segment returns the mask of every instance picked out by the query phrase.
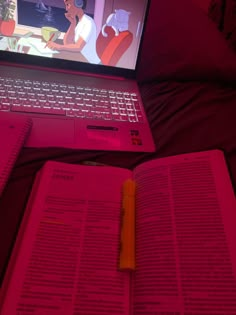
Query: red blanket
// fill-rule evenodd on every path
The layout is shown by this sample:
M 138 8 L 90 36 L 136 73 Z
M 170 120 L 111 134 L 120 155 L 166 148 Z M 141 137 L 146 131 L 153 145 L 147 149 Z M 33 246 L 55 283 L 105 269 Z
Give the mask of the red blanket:
M 236 64 L 235 56 L 229 48 L 215 26 L 203 13 L 200 9 L 192 5 L 190 0 L 168 0 L 160 1 L 152 0 L 150 12 L 139 68 L 139 75 L 141 91 L 157 148 L 156 152 L 152 154 L 117 152 L 105 152 L 83 151 L 60 149 L 24 149 L 17 162 L 9 182 L 0 200 L 0 275 L 3 276 L 5 267 L 23 214 L 35 175 L 45 161 L 50 159 L 70 163 L 79 163 L 85 160 L 90 160 L 116 166 L 131 168 L 143 161 L 153 158 L 189 152 L 218 148 L 224 151 L 234 186 L 236 190 Z M 224 19 L 222 32 L 227 33 L 229 23 Z M 236 1 L 229 0 L 224 7 L 224 12 L 229 12 L 228 6 Z M 213 18 L 216 11 L 212 10 L 209 14 Z M 233 34 L 229 39 L 232 44 Z M 176 8 L 172 7 L 176 2 Z M 216 25 L 222 26 L 222 23 Z

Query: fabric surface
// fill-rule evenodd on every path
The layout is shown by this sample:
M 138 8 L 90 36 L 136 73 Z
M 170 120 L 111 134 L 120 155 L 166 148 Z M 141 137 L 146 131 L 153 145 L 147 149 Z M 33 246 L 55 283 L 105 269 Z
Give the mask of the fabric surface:
M 200 8 L 207 14 L 208 12 L 209 7 L 210 3 L 211 0 L 190 0 L 194 3 Z
M 211 0 L 211 1 L 208 14 L 211 19 L 215 22 L 219 31 L 223 34 L 229 45 L 234 51 L 236 54 L 236 1 L 234 0 Z
M 222 80 L 231 81 L 236 79 L 236 65 L 235 54 L 228 46 L 224 38 L 212 21 L 208 18 L 207 14 L 191 1 L 187 0 L 172 0 L 158 1 L 152 0 L 142 48 L 141 61 L 139 64 L 138 71 L 139 81 L 146 82 L 154 79 L 161 80 Z

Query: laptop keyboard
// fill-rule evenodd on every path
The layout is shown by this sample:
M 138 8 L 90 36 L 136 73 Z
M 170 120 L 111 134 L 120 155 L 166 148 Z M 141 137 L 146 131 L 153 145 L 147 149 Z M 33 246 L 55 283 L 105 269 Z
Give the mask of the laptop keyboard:
M 45 114 L 51 114 L 78 118 L 136 122 L 143 122 L 144 120 L 141 108 L 136 94 L 127 92 L 92 88 L 73 85 L 68 85 L 54 82 L 36 81 L 0 77 L 0 111 L 23 112 Z

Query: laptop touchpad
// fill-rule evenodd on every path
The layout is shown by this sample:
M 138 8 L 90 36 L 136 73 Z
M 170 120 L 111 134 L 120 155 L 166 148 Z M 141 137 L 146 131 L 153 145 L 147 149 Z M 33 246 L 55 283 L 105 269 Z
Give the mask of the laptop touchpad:
M 59 118 L 50 118 L 44 117 L 43 119 L 38 117 L 32 117 L 33 121 L 33 126 L 30 135 L 26 144 L 27 147 L 64 147 L 73 146 L 75 142 L 74 136 L 75 136 L 74 120 Z

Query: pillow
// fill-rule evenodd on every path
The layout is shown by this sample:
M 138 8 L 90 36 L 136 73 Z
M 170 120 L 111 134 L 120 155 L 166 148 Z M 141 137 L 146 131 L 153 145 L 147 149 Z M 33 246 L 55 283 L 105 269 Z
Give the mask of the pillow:
M 236 56 L 233 51 L 229 48 L 225 40 L 214 24 L 207 16 L 196 4 L 189 0 L 152 0 L 150 4 L 150 8 L 138 67 L 138 80 L 142 82 L 153 80 L 223 80 L 231 81 L 236 79 Z

